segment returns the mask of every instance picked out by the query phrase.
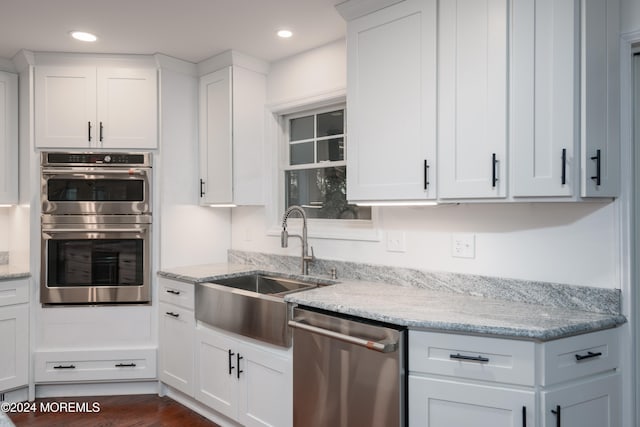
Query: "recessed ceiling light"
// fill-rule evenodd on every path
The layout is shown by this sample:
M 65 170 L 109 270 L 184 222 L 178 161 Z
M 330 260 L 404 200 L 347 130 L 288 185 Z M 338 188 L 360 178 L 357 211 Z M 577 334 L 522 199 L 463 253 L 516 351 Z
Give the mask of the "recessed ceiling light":
M 70 34 L 74 39 L 86 42 L 94 42 L 97 40 L 97 36 L 93 34 L 87 32 L 79 31 L 72 31 Z
M 284 29 L 277 31 L 277 35 L 281 38 L 289 38 L 293 35 L 292 31 Z

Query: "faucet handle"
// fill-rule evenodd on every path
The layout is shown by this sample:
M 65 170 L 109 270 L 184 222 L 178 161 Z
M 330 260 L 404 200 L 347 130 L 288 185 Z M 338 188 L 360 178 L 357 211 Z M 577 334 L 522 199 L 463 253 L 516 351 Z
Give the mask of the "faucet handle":
M 315 260 L 314 249 L 313 251 L 313 246 L 309 246 L 311 254 L 309 257 L 307 254 L 306 259 L 310 261 L 314 261 Z

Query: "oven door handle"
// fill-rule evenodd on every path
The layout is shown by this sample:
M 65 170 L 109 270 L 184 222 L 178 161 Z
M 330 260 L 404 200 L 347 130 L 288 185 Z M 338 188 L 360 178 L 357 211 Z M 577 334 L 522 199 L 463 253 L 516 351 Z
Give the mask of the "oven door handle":
M 88 171 L 76 172 L 65 170 L 44 170 L 42 173 L 43 177 L 48 177 L 63 178 L 67 177 L 80 178 L 86 178 L 87 176 L 116 175 L 128 176 L 133 175 L 147 175 L 149 171 L 141 169 L 132 169 L 105 169 Z
M 318 327 L 292 320 L 287 323 L 291 328 L 296 328 L 327 337 L 332 338 L 369 349 L 384 353 L 396 352 L 398 344 L 399 343 L 395 342 L 373 341 L 348 335 Z
M 43 233 L 51 235 L 52 234 L 66 233 L 70 232 L 74 233 L 76 232 L 91 233 L 111 233 L 115 232 L 124 233 L 140 233 L 146 231 L 139 228 L 116 228 L 112 229 L 108 228 L 91 229 L 85 228 L 58 228 L 54 230 L 43 230 Z

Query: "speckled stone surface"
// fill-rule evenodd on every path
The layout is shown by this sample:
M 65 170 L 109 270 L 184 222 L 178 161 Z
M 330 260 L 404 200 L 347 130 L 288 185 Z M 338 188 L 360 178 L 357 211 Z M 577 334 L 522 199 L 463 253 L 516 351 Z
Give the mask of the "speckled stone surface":
M 7 280 L 20 278 L 29 277 L 30 275 L 29 269 L 27 267 L 8 265 L 0 265 L 0 280 Z
M 436 272 L 405 268 L 317 259 L 310 266 L 310 274 L 316 276 L 327 276 L 333 267 L 337 270 L 338 280 L 350 280 L 374 282 L 427 289 L 437 291 L 484 297 L 506 301 L 548 306 L 552 307 L 617 315 L 621 313 L 621 295 L 619 289 L 607 289 L 552 283 L 443 272 Z M 297 257 L 231 250 L 228 254 L 229 263 L 250 265 L 276 271 L 295 273 L 300 273 L 300 259 Z
M 162 277 L 194 283 L 205 282 L 252 273 L 276 273 L 285 277 L 303 279 L 312 283 L 333 285 L 290 294 L 285 297 L 286 301 L 336 312 L 420 329 L 472 334 L 478 334 L 543 341 L 614 327 L 626 322 L 623 316 L 501 300 L 452 292 L 435 291 L 422 287 L 364 281 L 344 280 L 332 281 L 325 277 L 302 276 L 298 273 L 290 273 L 249 265 L 221 263 L 217 264 L 189 266 L 163 270 L 158 273 Z
M 0 252 L 0 265 L 5 265 L 9 263 L 9 252 Z
M 542 341 L 546 341 L 568 336 L 614 327 L 625 322 L 625 317 L 618 315 L 611 315 L 575 310 L 570 310 L 554 307 L 503 301 L 481 297 L 426 290 L 418 287 L 409 287 L 369 282 L 347 282 L 340 284 L 319 288 L 287 295 L 284 299 L 289 302 L 379 321 L 408 326 L 413 329 L 419 329 L 471 334 L 477 334 Z

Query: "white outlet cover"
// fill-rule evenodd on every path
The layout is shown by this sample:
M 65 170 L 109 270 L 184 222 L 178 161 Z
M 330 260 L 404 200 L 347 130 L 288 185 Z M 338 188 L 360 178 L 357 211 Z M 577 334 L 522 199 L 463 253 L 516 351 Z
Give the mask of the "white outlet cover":
M 462 234 L 453 234 L 451 243 L 452 245 L 451 249 L 451 253 L 452 257 L 461 258 L 468 258 L 472 259 L 475 258 L 475 235 L 467 233 Z
M 392 252 L 406 252 L 406 246 L 405 231 L 387 231 L 387 251 Z

